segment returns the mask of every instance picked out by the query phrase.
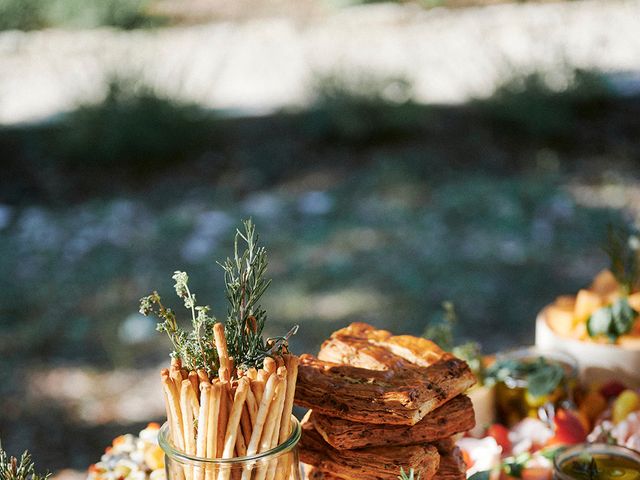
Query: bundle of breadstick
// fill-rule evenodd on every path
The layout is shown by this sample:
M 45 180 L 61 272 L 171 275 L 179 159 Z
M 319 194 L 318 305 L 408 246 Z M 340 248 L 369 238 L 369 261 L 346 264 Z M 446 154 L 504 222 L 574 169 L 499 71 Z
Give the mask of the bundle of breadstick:
M 267 315 L 258 302 L 271 282 L 264 278 L 267 262 L 265 249 L 259 245 L 253 222 L 244 221 L 244 231 L 236 230 L 233 258 L 228 258 L 222 265 L 226 286 L 226 296 L 229 302 L 225 325 L 210 315 L 210 306 L 199 306 L 188 284 L 189 278 L 185 272 L 176 271 L 173 276 L 175 291 L 191 314 L 192 332 L 181 330 L 174 311 L 164 306 L 157 291 L 140 300 L 140 313 L 159 317 L 158 330 L 167 333 L 174 347 L 170 368 L 161 370 L 161 375 L 171 441 L 175 449 L 189 457 L 201 459 L 228 459 L 254 456 L 274 448 L 290 437 L 292 426 L 291 419 L 298 367 L 298 358 L 288 352 L 288 338 L 298 330 L 296 326 L 284 337 L 264 339 L 262 335 Z M 268 480 L 288 480 L 290 468 L 281 462 L 257 462 L 256 469 L 246 463 L 241 469 L 227 467 L 232 462 L 187 461 L 175 474 L 178 480 Z M 214 464 L 217 468 L 203 466 Z
M 180 359 L 173 358 L 170 369 L 162 369 L 161 375 L 168 422 L 174 447 L 191 456 L 209 459 L 225 459 L 252 456 L 274 448 L 287 439 L 291 433 L 291 419 L 298 367 L 298 357 L 287 353 L 275 358 L 265 357 L 263 368 L 243 370 L 236 369 L 232 358 L 228 356 L 223 325 L 216 322 L 214 330 L 220 367 L 217 376 L 211 377 L 202 369 L 189 372 L 183 368 Z M 288 479 L 288 470 L 282 466 L 270 465 L 269 468 L 256 469 L 254 474 L 249 468 L 242 472 L 242 480 L 256 479 L 261 480 Z M 209 480 L 213 471 L 196 467 L 186 467 L 184 471 L 185 480 Z M 220 469 L 216 478 L 220 480 L 229 478 L 231 469 Z

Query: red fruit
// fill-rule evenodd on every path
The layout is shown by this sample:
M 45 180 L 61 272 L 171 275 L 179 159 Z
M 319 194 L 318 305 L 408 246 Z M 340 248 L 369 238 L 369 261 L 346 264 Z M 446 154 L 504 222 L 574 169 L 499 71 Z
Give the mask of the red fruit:
M 610 399 L 616 397 L 625 390 L 628 388 L 624 384 L 617 380 L 612 380 L 603 385 L 600 389 L 600 394 L 604 396 L 606 399 Z
M 587 433 L 582 422 L 576 413 L 563 409 L 559 409 L 556 413 L 554 420 L 555 428 L 555 432 L 554 437 L 550 439 L 549 445 L 564 444 L 568 445 L 581 443 L 587 438 Z
M 502 448 L 502 453 L 507 454 L 511 453 L 512 447 L 511 441 L 509 439 L 509 429 L 503 425 L 498 423 L 495 423 L 488 428 L 487 432 L 487 436 L 493 437 L 498 445 Z

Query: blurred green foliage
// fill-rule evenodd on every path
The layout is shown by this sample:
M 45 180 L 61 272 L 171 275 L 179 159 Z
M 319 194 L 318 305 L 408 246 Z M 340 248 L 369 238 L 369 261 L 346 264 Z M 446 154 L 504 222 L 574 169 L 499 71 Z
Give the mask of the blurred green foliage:
M 21 30 L 30 30 L 54 27 L 81 28 L 93 28 L 101 26 L 110 26 L 125 29 L 156 26 L 163 23 L 163 19 L 149 14 L 148 9 L 151 0 L 0 0 L 0 30 L 16 29 Z
M 577 69 L 571 72 L 568 79 L 562 79 L 559 86 L 552 86 L 548 73 L 537 72 L 525 75 L 516 75 L 500 85 L 490 97 L 474 101 L 481 116 L 494 124 L 498 128 L 508 128 L 513 133 L 536 139 L 556 139 L 570 135 L 586 121 L 595 119 L 604 111 L 610 110 L 611 102 L 616 96 L 601 73 Z
M 110 81 L 104 99 L 94 104 L 83 105 L 64 116 L 49 148 L 53 149 L 52 154 L 62 159 L 66 168 L 97 171 L 116 169 L 128 169 L 134 175 L 151 172 L 156 168 L 163 168 L 170 164 L 178 164 L 205 143 L 210 141 L 211 114 L 196 105 L 169 98 L 134 80 L 117 78 Z
M 353 78 L 337 75 L 319 77 L 314 84 L 315 97 L 312 108 L 305 117 L 305 131 L 314 139 L 355 144 L 383 143 L 420 129 L 423 122 L 428 120 L 426 109 L 412 101 L 412 84 L 403 77 L 391 78 L 368 75 L 357 75 Z

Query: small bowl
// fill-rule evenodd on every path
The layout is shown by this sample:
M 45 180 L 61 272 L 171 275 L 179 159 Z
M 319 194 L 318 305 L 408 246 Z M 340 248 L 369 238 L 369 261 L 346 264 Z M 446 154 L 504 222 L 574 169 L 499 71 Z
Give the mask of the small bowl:
M 625 346 L 587 342 L 561 336 L 552 330 L 547 322 L 546 313 L 547 307 L 541 311 L 536 320 L 535 344 L 538 348 L 566 353 L 577 359 L 580 379 L 587 384 L 600 383 L 605 383 L 613 379 L 619 380 L 630 388 L 640 388 L 640 348 L 632 348 Z
M 588 474 L 584 475 L 576 473 L 562 471 L 568 466 L 567 463 L 579 458 L 581 455 L 588 455 L 593 457 L 597 460 L 607 459 L 616 460 L 627 463 L 623 465 L 600 466 L 600 468 L 607 468 L 609 472 L 601 470 L 602 474 L 609 474 L 598 476 L 602 480 L 637 480 L 640 476 L 640 453 L 630 449 L 623 447 L 599 443 L 590 444 L 586 443 L 570 447 L 561 451 L 554 457 L 554 480 L 583 480 L 589 478 Z M 628 469 L 629 475 L 624 476 L 624 469 Z

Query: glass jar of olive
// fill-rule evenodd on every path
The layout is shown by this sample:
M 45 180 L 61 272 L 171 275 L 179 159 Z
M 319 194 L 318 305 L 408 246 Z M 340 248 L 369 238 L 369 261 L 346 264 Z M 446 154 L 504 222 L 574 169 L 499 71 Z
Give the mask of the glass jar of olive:
M 495 361 L 487 370 L 487 378 L 495 383 L 495 399 L 498 421 L 509 427 L 527 417 L 539 418 L 543 420 L 550 421 L 557 407 L 573 407 L 573 392 L 577 385 L 578 370 L 576 361 L 570 356 L 560 352 L 539 350 L 533 347 L 526 347 L 497 354 Z

